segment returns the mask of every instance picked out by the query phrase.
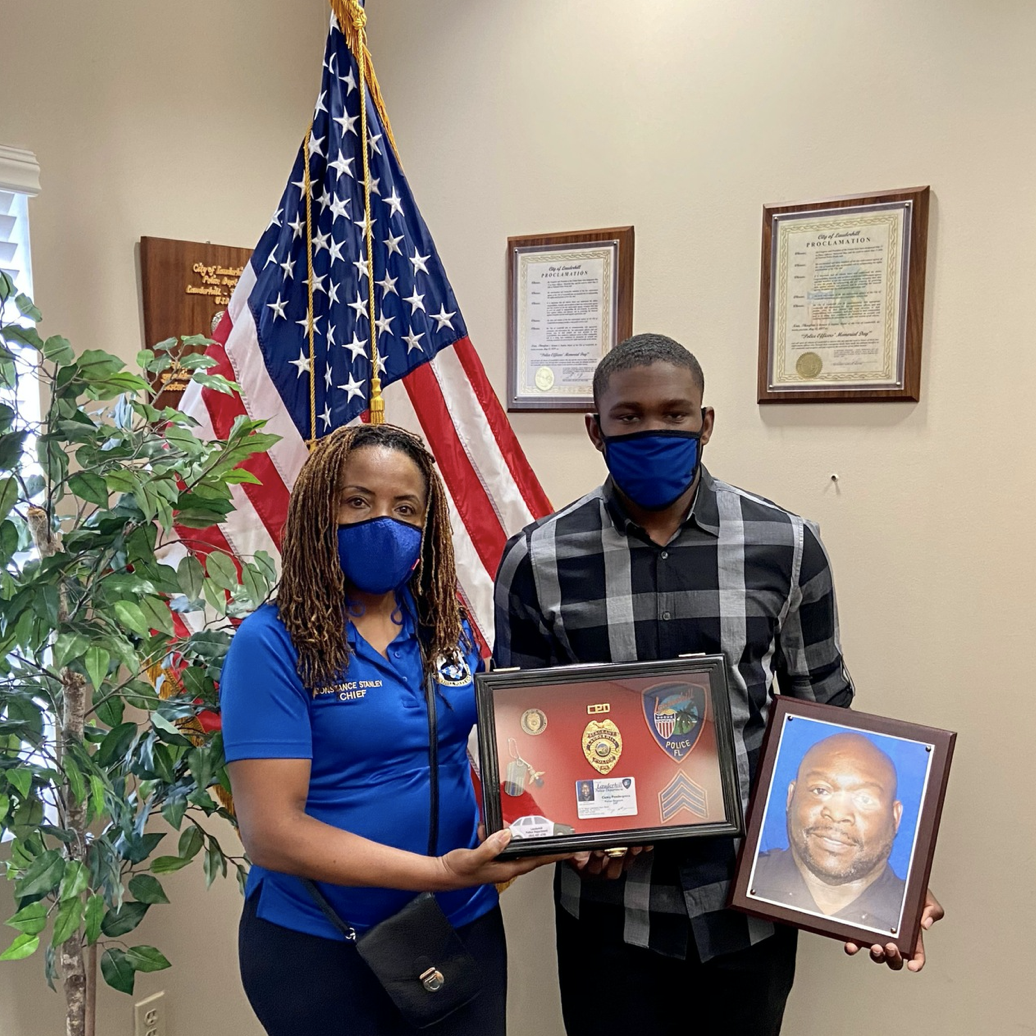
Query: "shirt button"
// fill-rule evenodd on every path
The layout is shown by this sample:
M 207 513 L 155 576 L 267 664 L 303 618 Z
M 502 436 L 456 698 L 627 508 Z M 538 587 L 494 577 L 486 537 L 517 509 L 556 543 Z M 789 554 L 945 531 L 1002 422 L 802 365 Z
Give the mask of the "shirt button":
M 668 551 L 663 550 L 660 555 L 660 558 L 663 560 L 667 559 L 669 555 Z
M 396 658 L 400 658 L 402 653 L 401 651 L 397 650 L 396 649 L 393 653 Z
M 662 614 L 662 619 L 665 620 L 670 620 L 671 618 L 671 613 L 668 611 L 664 611 Z

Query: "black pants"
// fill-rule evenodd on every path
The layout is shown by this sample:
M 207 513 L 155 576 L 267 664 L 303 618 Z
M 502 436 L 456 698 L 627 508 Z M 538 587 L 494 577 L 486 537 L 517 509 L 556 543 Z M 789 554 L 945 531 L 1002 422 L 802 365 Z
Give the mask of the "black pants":
M 604 1022 L 608 1031 L 658 1036 L 778 1036 L 784 1009 L 794 978 L 796 930 L 778 925 L 776 935 L 743 951 L 716 957 L 702 964 L 695 955 L 684 961 L 620 942 L 613 925 L 596 924 L 593 919 L 577 920 L 557 905 L 557 942 L 563 1015 L 568 1036 L 600 1036 Z
M 458 928 L 458 935 L 481 969 L 485 983 L 481 995 L 437 1025 L 419 1031 L 406 1023 L 353 945 L 290 930 L 256 917 L 254 896 L 246 902 L 239 927 L 239 957 L 243 985 L 250 1004 L 269 1036 L 411 1036 L 419 1032 L 435 1036 L 502 1036 L 505 1032 L 506 986 L 506 949 L 500 909 L 496 908 L 474 922 Z

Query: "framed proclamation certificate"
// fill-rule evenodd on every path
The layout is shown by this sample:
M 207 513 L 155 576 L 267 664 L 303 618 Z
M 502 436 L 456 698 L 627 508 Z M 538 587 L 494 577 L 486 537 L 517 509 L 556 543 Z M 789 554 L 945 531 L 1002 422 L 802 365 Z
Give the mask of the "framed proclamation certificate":
M 621 849 L 681 837 L 736 835 L 742 832 L 742 814 L 723 656 L 714 655 L 655 662 L 568 666 L 534 670 L 501 670 L 476 675 L 484 821 L 489 834 L 508 826 L 514 837 L 501 856 L 509 857 L 591 849 Z
M 759 403 L 919 400 L 929 193 L 928 186 L 797 205 L 765 206 L 763 216 L 758 395 Z
M 600 230 L 508 238 L 509 359 L 508 368 L 508 410 L 592 410 L 592 375 L 603 354 L 632 333 L 634 229 L 629 226 Z

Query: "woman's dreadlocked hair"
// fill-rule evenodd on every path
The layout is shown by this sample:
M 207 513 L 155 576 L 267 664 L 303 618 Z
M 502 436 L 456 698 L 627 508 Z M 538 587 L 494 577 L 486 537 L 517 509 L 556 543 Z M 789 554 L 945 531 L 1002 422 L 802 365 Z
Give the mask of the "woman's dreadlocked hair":
M 385 424 L 337 428 L 317 443 L 301 470 L 291 494 L 282 545 L 282 573 L 277 596 L 279 614 L 298 652 L 298 674 L 309 691 L 341 679 L 347 669 L 350 651 L 346 637 L 347 607 L 344 578 L 338 556 L 337 538 L 340 477 L 344 463 L 353 451 L 376 445 L 400 451 L 414 461 L 426 480 L 428 503 L 420 562 L 409 583 L 417 607 L 417 625 L 427 671 L 441 660 L 459 661 L 458 646 L 463 633 L 461 608 L 458 601 L 455 562 L 445 492 L 434 465 L 434 459 L 419 437 L 399 427 Z

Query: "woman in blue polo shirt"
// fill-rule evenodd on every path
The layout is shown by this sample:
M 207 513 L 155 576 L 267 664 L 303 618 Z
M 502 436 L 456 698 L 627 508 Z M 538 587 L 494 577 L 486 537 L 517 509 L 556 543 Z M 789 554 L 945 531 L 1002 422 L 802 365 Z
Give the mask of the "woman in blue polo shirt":
M 510 835 L 501 831 L 481 844 L 465 746 L 475 715 L 472 674 L 482 663 L 457 602 L 455 569 L 445 492 L 421 439 L 399 428 L 384 425 L 337 429 L 319 442 L 306 461 L 292 492 L 282 547 L 282 573 L 276 603 L 263 606 L 241 624 L 224 665 L 221 686 L 224 743 L 241 835 L 252 862 L 239 936 L 241 972 L 246 994 L 269 1036 L 412 1033 L 370 969 L 324 914 L 301 880 L 312 879 L 339 917 L 361 933 L 401 909 L 419 891 L 431 891 L 484 973 L 483 994 L 428 1032 L 485 1036 L 504 1032 L 507 953 L 494 883 L 507 880 L 548 860 L 495 861 Z M 429 727 L 424 681 L 434 677 L 440 801 L 437 855 L 429 855 Z

